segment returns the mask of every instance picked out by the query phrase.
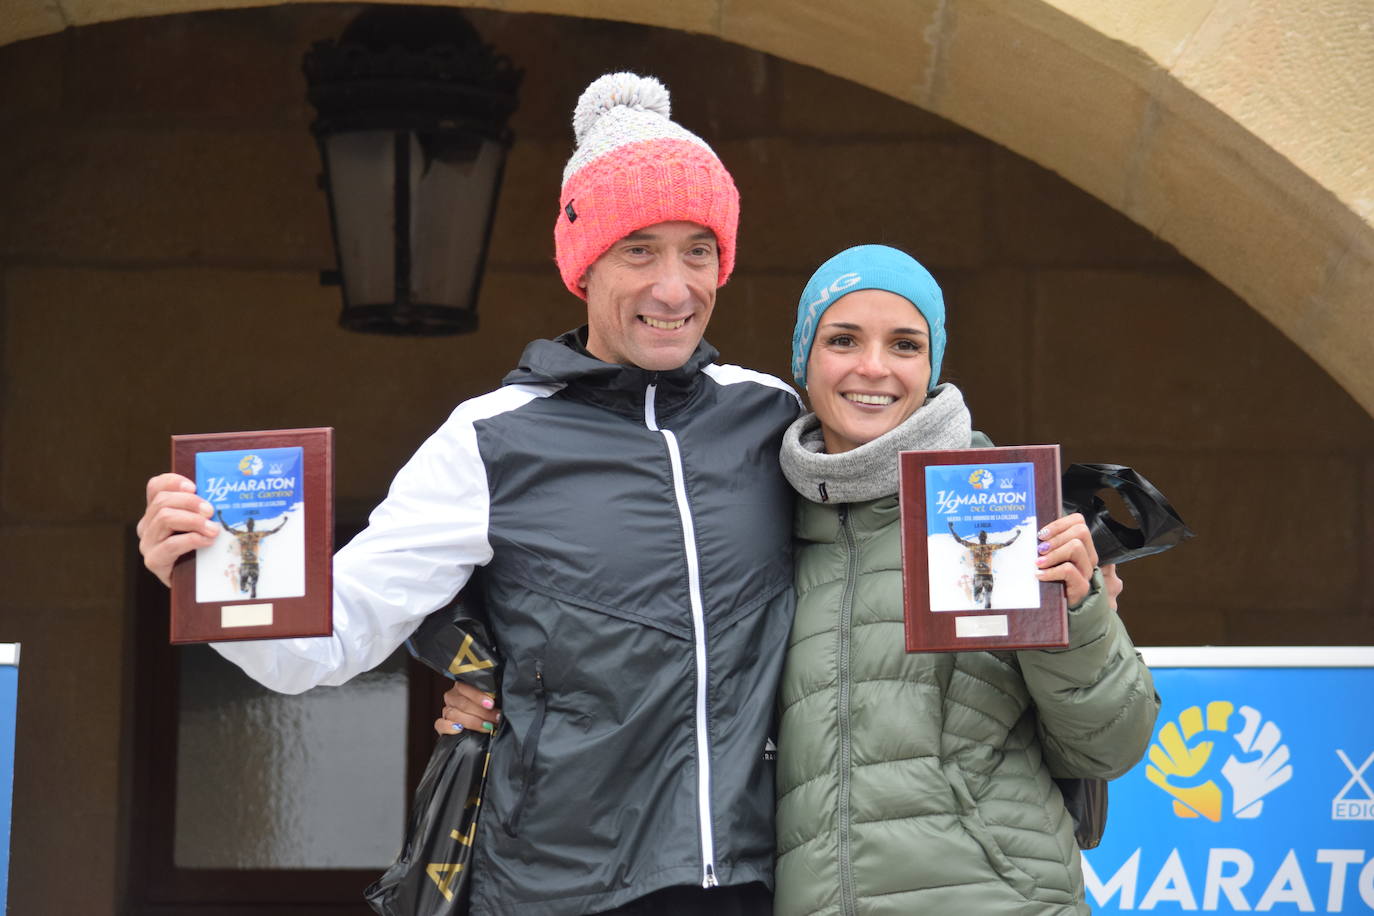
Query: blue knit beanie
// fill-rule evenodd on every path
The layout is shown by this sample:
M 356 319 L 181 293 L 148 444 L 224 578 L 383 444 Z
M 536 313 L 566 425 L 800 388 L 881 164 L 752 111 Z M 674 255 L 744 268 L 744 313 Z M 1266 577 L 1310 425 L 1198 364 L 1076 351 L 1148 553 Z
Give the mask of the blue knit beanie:
M 883 245 L 863 245 L 847 249 L 827 260 L 812 276 L 800 297 L 792 347 L 792 371 L 798 387 L 806 388 L 806 370 L 819 319 L 826 309 L 847 293 L 868 289 L 882 290 L 899 295 L 911 302 L 927 321 L 930 331 L 930 390 L 937 386 L 946 341 L 945 310 L 941 289 L 930 273 L 916 260 L 902 251 Z

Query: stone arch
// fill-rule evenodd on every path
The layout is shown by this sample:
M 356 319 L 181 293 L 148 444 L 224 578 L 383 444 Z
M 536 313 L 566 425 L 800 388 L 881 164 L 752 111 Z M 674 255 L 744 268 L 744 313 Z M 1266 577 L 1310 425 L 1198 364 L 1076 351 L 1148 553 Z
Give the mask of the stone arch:
M 1316 12 L 1277 0 L 1209 0 L 1193 3 L 1147 0 L 1102 4 L 1073 0 L 699 0 L 654 5 L 618 0 L 455 0 L 452 5 L 612 19 L 708 34 L 832 73 L 934 112 L 1049 168 L 1149 229 L 1238 294 L 1332 375 L 1365 409 L 1374 415 L 1374 360 L 1367 358 L 1374 335 L 1374 170 L 1367 167 L 1374 117 L 1368 89 L 1374 79 L 1374 5 L 1370 0 L 1337 0 Z M 129 0 L 114 6 L 74 0 L 12 0 L 0 25 L 0 44 L 105 20 L 277 3 L 203 0 Z

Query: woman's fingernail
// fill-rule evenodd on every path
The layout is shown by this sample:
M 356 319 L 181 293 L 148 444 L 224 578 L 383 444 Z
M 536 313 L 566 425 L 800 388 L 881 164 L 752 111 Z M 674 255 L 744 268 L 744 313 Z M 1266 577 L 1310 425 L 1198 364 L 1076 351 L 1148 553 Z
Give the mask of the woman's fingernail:
M 1038 538 L 1043 540 L 1049 536 L 1049 530 L 1048 525 L 1039 530 L 1037 534 Z
M 1054 549 L 1049 541 L 1045 541 L 1038 544 L 1038 554 L 1043 555 Z
M 454 732 L 460 732 L 464 730 L 464 726 L 460 723 L 455 722 L 451 724 L 451 730 Z
M 488 732 L 494 731 L 494 724 L 490 722 L 483 722 L 483 729 Z
M 496 713 L 495 717 L 495 721 L 499 723 L 500 722 L 502 717 L 500 713 Z
M 199 509 L 200 513 L 208 517 L 212 517 L 214 513 L 213 506 L 208 502 L 203 502 L 200 504 Z
M 482 701 L 482 706 L 486 709 L 490 709 L 494 708 L 494 700 L 490 698 L 484 698 Z
M 220 526 L 214 522 L 207 522 L 204 527 L 205 533 L 211 536 L 217 536 L 220 530 Z

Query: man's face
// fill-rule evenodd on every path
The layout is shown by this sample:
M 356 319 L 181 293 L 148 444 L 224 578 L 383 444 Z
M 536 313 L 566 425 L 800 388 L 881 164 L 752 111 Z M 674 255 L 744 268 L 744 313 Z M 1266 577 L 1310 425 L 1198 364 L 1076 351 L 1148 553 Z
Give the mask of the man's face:
M 587 351 L 606 362 L 635 366 L 655 372 L 681 367 L 698 346 L 714 308 L 719 270 L 718 244 L 712 231 L 696 223 L 667 221 L 638 230 L 617 241 L 589 267 L 579 284 L 586 291 L 589 329 Z

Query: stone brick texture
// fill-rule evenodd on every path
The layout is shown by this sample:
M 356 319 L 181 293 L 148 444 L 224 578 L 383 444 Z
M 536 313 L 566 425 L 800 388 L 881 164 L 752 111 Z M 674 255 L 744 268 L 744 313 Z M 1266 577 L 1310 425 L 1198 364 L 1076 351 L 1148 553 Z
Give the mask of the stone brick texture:
M 0 640 L 25 642 L 10 895 L 12 912 L 120 912 L 120 785 L 116 753 L 86 765 L 85 749 L 127 741 L 126 682 L 132 657 L 131 528 L 142 508 L 144 480 L 165 468 L 170 433 L 332 424 L 338 431 L 337 488 L 341 517 L 361 520 L 401 463 L 460 400 L 496 386 L 529 338 L 554 335 L 583 321 L 581 305 L 562 288 L 553 266 L 552 227 L 562 166 L 571 151 L 570 111 L 583 85 L 605 70 L 654 72 L 673 89 L 676 117 L 716 146 L 742 188 L 743 214 L 737 275 L 721 292 L 711 335 L 725 359 L 786 376 L 796 297 L 813 267 L 846 244 L 881 241 L 910 250 L 943 282 L 951 316 L 946 375 L 965 390 L 977 424 L 1001 444 L 1061 442 L 1065 459 L 1133 464 L 1166 492 L 1198 536 L 1178 550 L 1125 567 L 1122 610 L 1138 644 L 1353 644 L 1374 642 L 1374 600 L 1364 578 L 1374 566 L 1374 422 L 1337 383 L 1249 306 L 1143 229 L 1048 171 L 938 117 L 852 83 L 714 38 L 617 22 L 479 10 L 467 13 L 482 34 L 527 69 L 480 301 L 481 330 L 473 336 L 422 340 L 361 336 L 338 329 L 339 292 L 316 281 L 334 262 L 299 59 L 314 40 L 336 36 L 360 7 L 306 5 L 141 19 L 89 26 L 0 48 L 0 466 Z M 765 46 L 787 35 L 759 36 L 745 4 L 725 3 L 720 29 Z M 61 878 L 80 838 L 82 882 Z M 706 6 L 683 7 L 688 29 Z M 828 15 L 820 2 L 806 4 L 806 16 Z

